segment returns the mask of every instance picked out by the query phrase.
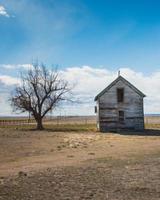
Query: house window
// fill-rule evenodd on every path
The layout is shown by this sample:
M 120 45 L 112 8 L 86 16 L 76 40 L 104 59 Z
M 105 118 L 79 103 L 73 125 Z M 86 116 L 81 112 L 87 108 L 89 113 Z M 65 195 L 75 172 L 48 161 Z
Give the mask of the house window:
M 120 103 L 124 101 L 124 89 L 122 88 L 118 88 L 117 91 L 117 101 Z
M 95 113 L 97 113 L 97 106 L 95 106 Z
M 122 111 L 119 111 L 119 122 L 122 123 L 124 122 L 124 111 L 120 110 Z

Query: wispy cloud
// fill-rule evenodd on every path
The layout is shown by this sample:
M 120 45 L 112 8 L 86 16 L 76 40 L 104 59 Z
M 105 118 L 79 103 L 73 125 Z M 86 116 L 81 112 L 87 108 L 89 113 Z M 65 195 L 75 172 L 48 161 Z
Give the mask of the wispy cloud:
M 8 47 L 9 53 L 8 51 L 0 53 L 0 58 L 1 56 L 4 63 L 7 60 L 12 60 L 17 63 L 19 62 L 26 62 L 34 58 L 40 58 L 44 61 L 50 63 L 54 62 L 55 63 L 60 63 L 59 58 L 63 54 L 61 54 L 68 43 L 72 38 L 72 36 L 76 34 L 80 31 L 86 26 L 87 20 L 87 15 L 82 3 L 80 3 L 73 1 L 73 6 L 70 1 L 29 1 L 29 5 L 27 0 L 18 1 L 16 0 L 4 0 L 4 4 L 6 9 L 8 9 L 11 13 L 7 14 L 12 18 L 13 13 L 15 17 L 14 22 L 17 22 L 12 24 L 12 29 L 9 23 L 5 27 L 4 31 L 9 38 L 7 39 L 1 37 L 0 42 L 6 47 Z M 10 38 L 14 38 L 13 42 L 9 42 Z M 26 9 L 29 6 L 29 8 L 26 13 Z M 2 57 L 2 53 L 6 55 Z M 9 30 L 9 33 L 6 31 Z
M 0 14 L 1 16 L 10 17 L 10 16 L 7 12 L 5 8 L 5 7 L 0 5 Z

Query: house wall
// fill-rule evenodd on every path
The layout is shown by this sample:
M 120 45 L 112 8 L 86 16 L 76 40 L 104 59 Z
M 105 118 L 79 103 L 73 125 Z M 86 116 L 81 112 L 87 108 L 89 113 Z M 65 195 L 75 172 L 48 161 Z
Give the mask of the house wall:
M 143 130 L 144 128 L 144 122 L 143 101 L 143 97 L 138 94 L 131 88 L 127 85 L 125 85 L 123 81 L 119 80 L 116 84 L 111 87 L 108 91 L 98 98 L 97 103 L 98 107 L 97 114 L 97 122 L 100 131 L 106 131 L 112 129 L 128 129 Z M 124 102 L 122 103 L 118 103 L 117 100 L 117 88 L 124 88 Z M 119 123 L 118 116 L 119 109 L 124 111 L 124 123 Z

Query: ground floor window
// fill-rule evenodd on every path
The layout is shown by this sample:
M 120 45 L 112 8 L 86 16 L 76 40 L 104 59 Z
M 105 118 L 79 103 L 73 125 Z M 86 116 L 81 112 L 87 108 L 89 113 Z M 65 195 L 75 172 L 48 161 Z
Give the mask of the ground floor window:
M 119 122 L 122 123 L 124 122 L 124 111 L 120 110 L 119 113 Z

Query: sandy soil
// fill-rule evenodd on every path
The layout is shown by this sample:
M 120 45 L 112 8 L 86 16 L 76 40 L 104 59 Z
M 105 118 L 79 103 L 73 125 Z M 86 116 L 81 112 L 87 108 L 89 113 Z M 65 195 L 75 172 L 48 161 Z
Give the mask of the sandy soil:
M 160 136 L 143 136 L 116 134 L 106 133 L 108 134 L 102 134 L 94 132 L 82 132 L 80 133 L 70 132 L 34 131 L 24 131 L 8 129 L 0 129 L 0 200 L 11 200 L 44 199 L 48 200 L 55 199 L 95 199 L 99 200 L 103 199 L 118 200 L 136 200 L 149 200 L 160 199 Z

